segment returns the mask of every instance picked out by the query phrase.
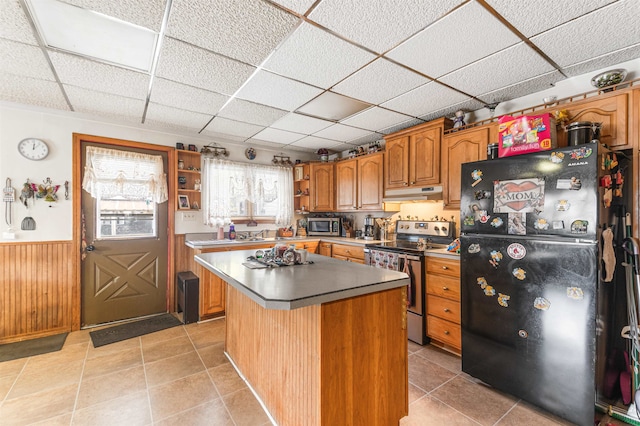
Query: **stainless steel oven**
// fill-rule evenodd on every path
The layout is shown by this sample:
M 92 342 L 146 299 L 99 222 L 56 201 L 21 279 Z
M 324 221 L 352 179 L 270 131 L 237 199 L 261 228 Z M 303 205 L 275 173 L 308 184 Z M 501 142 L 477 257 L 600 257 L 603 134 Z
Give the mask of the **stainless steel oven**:
M 429 221 L 396 221 L 396 240 L 392 242 L 367 245 L 365 249 L 365 263 L 372 266 L 406 272 L 410 277 L 410 283 L 407 289 L 407 330 L 409 340 L 423 345 L 429 342 L 427 335 L 426 308 L 426 262 L 425 249 L 437 247 L 445 247 L 455 236 L 455 222 Z

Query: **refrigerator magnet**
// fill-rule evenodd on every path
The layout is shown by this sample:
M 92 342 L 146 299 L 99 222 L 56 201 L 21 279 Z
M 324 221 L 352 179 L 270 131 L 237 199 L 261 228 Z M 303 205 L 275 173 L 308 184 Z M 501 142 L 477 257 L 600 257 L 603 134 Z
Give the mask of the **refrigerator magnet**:
M 534 301 L 534 307 L 539 310 L 543 310 L 545 311 L 549 309 L 550 307 L 550 302 L 546 299 L 542 297 L 536 297 Z
M 508 307 L 508 300 L 510 300 L 510 296 L 505 294 L 499 293 L 498 294 L 498 302 L 500 306 L 504 307 Z
M 526 250 L 524 246 L 522 244 L 518 243 L 511 243 L 507 248 L 507 254 L 512 258 L 518 260 L 524 258 L 526 255 Z
M 483 172 L 480 170 L 476 169 L 472 171 L 471 176 L 474 182 L 472 184 L 473 188 L 474 187 L 482 181 Z
M 566 179 L 559 179 L 557 180 L 556 189 L 560 189 L 579 190 L 581 189 L 582 184 L 580 179 L 574 176 L 573 177 Z
M 587 233 L 588 225 L 588 221 L 584 220 L 577 220 L 571 223 L 571 231 L 569 231 L 573 234 L 585 234 Z
M 475 243 L 471 244 L 470 244 L 467 251 L 469 252 L 467 253 L 474 254 L 479 253 L 481 249 L 479 244 Z
M 474 216 L 465 216 L 463 224 L 466 226 L 472 226 L 475 224 L 475 220 Z
M 499 251 L 494 250 L 490 252 L 490 254 L 491 258 L 489 262 L 495 269 L 499 266 L 499 262 L 503 259 L 503 254 Z
M 484 294 L 489 297 L 495 296 L 496 292 L 495 290 L 492 286 L 488 285 L 482 290 L 484 290 Z
M 561 212 L 568 211 L 571 206 L 571 205 L 568 200 L 564 199 L 560 199 L 562 200 L 558 200 L 555 206 L 556 211 Z
M 534 228 L 538 230 L 548 230 L 549 228 L 549 223 L 546 219 L 540 218 L 534 222 Z
M 520 280 L 524 280 L 526 277 L 526 272 L 524 269 L 520 268 L 514 268 L 512 272 L 513 276 Z
M 528 336 L 528 332 L 526 330 L 520 329 L 518 332 L 519 337 L 523 338 L 527 338 Z
M 567 287 L 567 297 L 574 300 L 583 300 L 584 296 L 583 290 L 581 288 L 577 287 Z
M 565 154 L 561 152 L 552 152 L 550 156 L 550 160 L 552 163 L 559 164 L 563 162 Z
M 487 199 L 491 197 L 491 191 L 485 190 L 479 190 L 481 191 L 476 191 L 474 192 L 474 196 L 475 200 L 478 200 Z
M 504 222 L 502 218 L 498 217 L 497 217 L 492 220 L 491 224 L 494 228 L 498 228 L 503 225 Z
M 526 226 L 525 228 L 526 218 L 525 213 L 513 212 L 508 214 L 508 234 L 515 235 L 526 235 Z
M 583 147 L 576 149 L 572 150 L 570 154 L 571 160 L 580 160 L 588 158 L 592 153 L 593 149 L 589 147 Z
M 486 288 L 488 284 L 485 278 L 483 277 L 478 277 L 477 279 L 477 283 L 482 289 Z

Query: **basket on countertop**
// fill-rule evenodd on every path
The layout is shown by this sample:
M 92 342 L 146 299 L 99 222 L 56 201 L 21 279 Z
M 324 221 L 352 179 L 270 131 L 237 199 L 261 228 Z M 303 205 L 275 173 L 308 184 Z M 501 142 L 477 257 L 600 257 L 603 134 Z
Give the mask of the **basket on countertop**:
M 293 230 L 291 230 L 287 228 L 279 228 L 278 231 L 278 235 L 281 237 L 293 237 Z

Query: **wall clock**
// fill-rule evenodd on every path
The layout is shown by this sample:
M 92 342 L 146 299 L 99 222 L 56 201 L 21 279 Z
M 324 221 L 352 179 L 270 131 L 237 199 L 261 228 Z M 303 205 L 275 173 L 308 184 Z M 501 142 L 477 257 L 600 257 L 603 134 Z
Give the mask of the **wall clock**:
M 35 138 L 28 138 L 19 142 L 18 146 L 18 150 L 21 155 L 28 159 L 33 160 L 41 160 L 47 157 L 49 153 L 49 147 L 43 140 Z

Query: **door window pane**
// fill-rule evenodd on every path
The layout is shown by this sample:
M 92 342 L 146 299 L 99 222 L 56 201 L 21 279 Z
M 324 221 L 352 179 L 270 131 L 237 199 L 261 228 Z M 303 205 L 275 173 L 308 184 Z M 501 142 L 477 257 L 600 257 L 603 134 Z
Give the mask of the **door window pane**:
M 147 200 L 140 200 L 122 199 L 112 198 L 114 199 L 96 199 L 97 223 L 97 239 L 119 239 L 148 238 L 157 236 L 156 204 Z

